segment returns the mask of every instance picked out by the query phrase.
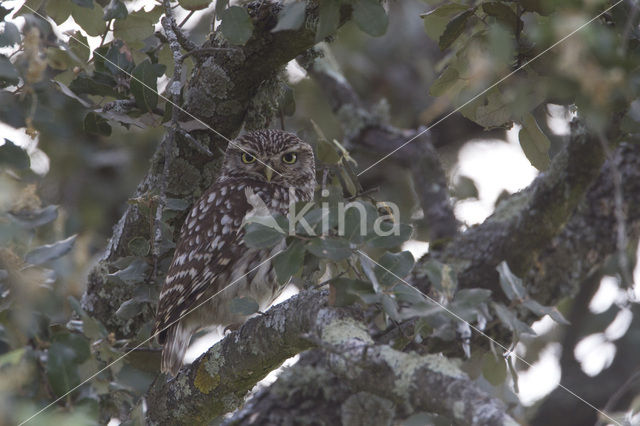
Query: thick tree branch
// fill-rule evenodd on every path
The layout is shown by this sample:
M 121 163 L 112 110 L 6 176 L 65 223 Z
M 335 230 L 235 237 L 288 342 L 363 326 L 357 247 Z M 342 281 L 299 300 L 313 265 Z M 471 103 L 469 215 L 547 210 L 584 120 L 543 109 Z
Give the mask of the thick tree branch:
M 605 157 L 599 140 L 577 121 L 573 121 L 571 136 L 563 150 L 554 157 L 550 170 L 542 174 L 525 190 L 513 196 L 497 208 L 496 212 L 482 224 L 469 230 L 458 237 L 448 246 L 442 258 L 453 262 L 469 262 L 458 276 L 460 287 L 483 287 L 493 290 L 495 295 L 502 296 L 495 267 L 505 259 L 513 271 L 520 276 L 527 273 L 542 250 L 549 246 L 553 238 L 559 234 L 579 204 L 584 198 L 586 191 L 599 174 Z
M 451 238 L 456 235 L 459 224 L 454 215 L 448 190 L 447 178 L 437 153 L 432 143 L 431 135 L 428 131 L 419 136 L 423 129 L 411 130 L 399 129 L 384 123 L 384 118 L 366 108 L 355 91 L 348 82 L 327 60 L 317 56 L 318 51 L 299 57 L 298 61 L 307 71 L 327 95 L 330 106 L 340 121 L 348 144 L 355 150 L 373 151 L 379 155 L 387 154 L 411 139 L 418 137 L 415 141 L 405 146 L 394 155 L 394 159 L 410 167 L 415 187 L 424 215 L 424 220 L 429 230 L 429 240 L 433 243 Z
M 506 408 L 501 401 L 489 397 L 477 388 L 470 379 L 448 360 L 441 356 L 399 352 L 386 345 L 377 345 L 371 339 L 356 307 L 348 308 L 335 308 L 326 305 L 327 292 L 304 292 L 269 310 L 265 315 L 250 319 L 240 330 L 229 335 L 192 364 L 182 369 L 176 378 L 166 382 L 164 376 L 159 377 L 147 395 L 149 421 L 155 424 L 201 424 L 238 407 L 249 390 L 270 371 L 295 354 L 317 345 L 328 353 L 327 367 L 355 392 L 365 391 L 394 402 L 403 415 L 409 415 L 415 411 L 430 411 L 446 416 L 456 424 L 479 425 L 516 424 L 505 412 Z
M 529 287 L 537 299 L 543 303 L 554 304 L 562 298 L 575 295 L 578 287 L 595 269 L 599 267 L 612 255 L 618 252 L 616 208 L 614 193 L 613 168 L 621 175 L 624 203 L 623 208 L 627 212 L 626 223 L 629 241 L 636 241 L 640 235 L 640 145 L 633 143 L 622 143 L 616 150 L 612 161 L 607 161 L 600 174 L 571 218 L 563 229 L 538 256 L 537 260 L 527 276 Z

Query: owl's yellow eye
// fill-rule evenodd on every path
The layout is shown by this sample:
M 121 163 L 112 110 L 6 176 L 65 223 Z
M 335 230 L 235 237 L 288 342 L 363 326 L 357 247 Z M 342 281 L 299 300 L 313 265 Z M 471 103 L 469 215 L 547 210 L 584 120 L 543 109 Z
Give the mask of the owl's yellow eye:
M 296 154 L 291 152 L 289 153 L 285 153 L 282 157 L 282 161 L 287 164 L 292 164 L 296 162 L 297 158 Z
M 246 153 L 242 153 L 241 158 L 243 163 L 248 164 L 250 164 L 256 161 L 256 157 L 250 154 Z

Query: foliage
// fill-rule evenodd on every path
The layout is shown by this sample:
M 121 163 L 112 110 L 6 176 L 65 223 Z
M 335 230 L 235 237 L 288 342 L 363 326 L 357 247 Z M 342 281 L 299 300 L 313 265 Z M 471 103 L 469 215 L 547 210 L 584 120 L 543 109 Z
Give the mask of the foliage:
M 53 401 L 55 406 L 43 414 L 42 423 L 107 423 L 111 417 L 122 419 L 135 409 L 157 373 L 158 345 L 151 338 L 152 322 L 137 323 L 152 312 L 175 245 L 174 238 L 193 198 L 169 185 L 169 199 L 154 190 L 134 194 L 146 166 L 158 141 L 174 116 L 166 87 L 176 68 L 168 39 L 155 29 L 164 9 L 157 1 L 136 10 L 126 1 L 29 0 L 19 11 L 0 8 L 0 121 L 39 140 L 25 147 L 6 138 L 0 148 L 0 378 L 0 422 L 17 423 Z M 311 205 L 296 205 L 308 227 L 293 223 L 294 234 L 288 234 L 292 218 L 276 217 L 276 225 L 256 218 L 246 221 L 245 245 L 265 249 L 285 241 L 285 249 L 273 259 L 278 281 L 309 288 L 329 286 L 332 306 L 362 306 L 370 323 L 370 333 L 379 337 L 400 329 L 403 336 L 391 342 L 396 349 L 441 352 L 461 357 L 468 374 L 508 400 L 516 400 L 519 366 L 510 355 L 515 347 L 535 334 L 530 323 L 547 315 L 560 325 L 568 325 L 565 307 L 541 305 L 535 292 L 502 261 L 493 276 L 501 295 L 484 288 L 460 288 L 459 275 L 468 264 L 463 261 L 444 262 L 431 255 L 416 260 L 404 244 L 423 235 L 409 211 L 415 210 L 415 191 L 406 191 L 400 218 L 379 203 L 388 193 L 368 193 L 371 182 L 357 177 L 358 161 L 370 159 L 347 138 L 336 134 L 334 119 L 318 112 L 317 94 L 304 81 L 282 92 L 281 112 L 311 140 L 317 155 L 319 188 Z M 578 112 L 596 134 L 607 133 L 612 114 L 620 114 L 624 137 L 634 141 L 640 128 L 637 108 L 628 108 L 638 96 L 638 22 L 626 27 L 628 5 L 615 8 L 563 44 L 553 45 L 570 31 L 566 22 L 585 23 L 609 5 L 603 1 L 462 1 L 431 3 L 421 16 L 427 36 L 443 53 L 436 62 L 437 75 L 428 84 L 428 93 L 484 129 L 520 128 L 517 136 L 524 155 L 539 171 L 548 171 L 562 141 L 550 133 L 544 108 L 553 103 Z M 391 7 L 376 0 L 323 0 L 317 3 L 295 0 L 283 4 L 270 32 L 279 38 L 311 24 L 317 42 L 331 40 L 347 18 L 355 25 L 344 29 L 346 50 L 353 56 L 350 66 L 375 62 L 375 54 L 366 61 L 357 60 L 358 41 L 390 34 Z M 89 265 L 95 263 L 127 203 L 136 207 L 145 229 L 126 237 L 126 247 L 104 271 L 104 288 L 124 300 L 112 314 L 123 324 L 136 325 L 135 330 L 113 330 L 85 312 L 80 302 Z M 178 10 L 203 12 L 202 21 L 220 20 L 212 37 L 235 51 L 255 39 L 259 27 L 251 7 L 220 1 L 212 9 L 208 0 L 180 0 L 171 4 Z M 451 191 L 457 201 L 480 195 L 473 180 L 462 176 Z M 257 303 L 247 296 L 229 301 L 231 311 L 248 315 L 258 312 Z M 78 27 L 61 38 L 43 16 L 60 25 L 72 16 Z M 476 345 L 469 336 L 492 329 L 501 343 Z M 187 174 L 211 180 L 211 170 L 193 170 L 189 164 L 180 183 L 192 190 Z M 186 81 L 198 73 L 196 53 L 184 58 Z M 609 313 L 594 320 L 593 331 L 604 331 L 616 315 Z M 38 156 L 50 159 L 50 172 L 34 173 Z M 338 204 L 353 203 L 341 223 Z M 415 414 L 416 424 L 438 416 Z M 119 362 L 111 363 L 138 345 L 143 345 Z M 207 37 L 210 25 L 192 31 Z M 181 101 L 189 85 L 179 81 Z M 417 290 L 412 279 L 429 284 Z M 427 92 L 409 89 L 426 99 Z M 155 216 L 162 202 L 162 216 Z

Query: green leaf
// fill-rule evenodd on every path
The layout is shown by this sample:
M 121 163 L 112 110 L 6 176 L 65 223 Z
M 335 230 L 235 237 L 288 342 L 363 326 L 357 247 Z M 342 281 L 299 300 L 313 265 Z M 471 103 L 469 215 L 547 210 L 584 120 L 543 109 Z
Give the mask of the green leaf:
M 58 206 L 54 205 L 50 205 L 44 208 L 32 210 L 24 210 L 17 212 L 7 214 L 21 226 L 25 228 L 35 228 L 51 222 L 58 217 Z
M 475 184 L 474 180 L 466 176 L 459 176 L 452 191 L 452 195 L 459 200 L 470 199 L 479 199 L 479 192 Z
M 513 274 L 505 260 L 496 267 L 499 277 L 501 287 L 507 297 L 511 301 L 520 301 L 527 298 L 527 292 L 521 279 Z
M 378 298 L 370 282 L 345 278 L 337 278 L 331 282 L 333 301 L 333 306 L 341 307 L 350 305 L 358 301 L 361 301 L 365 303 L 370 303 L 378 299 Z
M 78 6 L 90 9 L 92 9 L 94 8 L 94 4 L 93 0 L 71 0 L 73 4 L 78 5 Z
M 312 237 L 316 233 L 320 232 L 320 226 L 324 219 L 326 222 L 325 216 L 329 214 L 327 210 L 320 207 L 311 209 L 303 216 L 301 220 L 295 223 L 296 227 L 295 228 L 297 234 L 307 235 L 308 233 L 305 228 L 305 222 L 314 233 L 311 233 Z M 301 207 L 299 210 L 297 205 L 296 208 L 296 212 L 301 211 L 304 207 Z M 307 203 L 301 203 L 303 206 Z
M 107 275 L 107 278 L 115 279 L 122 282 L 126 284 L 136 284 L 144 281 L 146 277 L 146 273 L 149 267 L 147 263 L 141 258 L 135 258 L 123 269 L 119 270 L 114 273 Z
M 150 250 L 150 244 L 148 240 L 142 237 L 138 236 L 130 240 L 128 244 L 128 248 L 130 253 L 134 256 L 138 256 L 143 257 L 148 255 Z
M 483 11 L 488 15 L 494 17 L 500 22 L 506 25 L 510 29 L 514 30 L 515 32 L 521 23 L 520 19 L 516 14 L 507 4 L 500 2 L 487 2 L 482 4 Z
M 18 83 L 19 79 L 19 75 L 16 70 L 14 66 L 9 59 L 4 56 L 0 55 L 0 81 L 4 81 L 7 84 L 13 85 Z
M 249 247 L 256 248 L 264 248 L 273 247 L 284 239 L 285 235 L 279 232 L 274 228 L 258 223 L 248 223 L 245 227 L 244 243 Z
M 57 25 L 60 25 L 67 20 L 71 13 L 72 9 L 72 4 L 70 0 L 59 0 L 57 1 L 48 1 L 46 4 L 46 11 L 48 16 L 52 18 Z
M 93 76 L 91 77 L 83 73 L 79 74 L 69 85 L 69 89 L 79 95 L 86 94 L 104 96 L 109 96 L 115 98 L 121 98 L 122 96 L 114 90 L 116 83 L 114 79 L 108 74 L 98 72 L 94 72 Z
M 283 252 L 277 255 L 273 260 L 273 262 L 278 282 L 282 284 L 287 283 L 293 275 L 294 275 L 299 271 L 303 264 L 304 256 L 305 252 L 302 241 L 296 240 Z
M 220 29 L 225 38 L 232 44 L 243 45 L 249 40 L 253 32 L 253 23 L 245 8 L 237 6 L 232 6 L 224 10 L 224 11 L 221 15 L 221 20 Z
M 527 11 L 535 12 L 543 16 L 547 16 L 555 10 L 557 5 L 563 3 L 558 3 L 553 1 L 545 0 L 519 0 L 524 10 Z
M 128 11 L 125 5 L 119 0 L 111 0 L 109 4 L 105 8 L 103 18 L 103 20 L 108 21 L 114 19 L 125 19 L 128 15 Z
M 74 235 L 68 238 L 49 245 L 44 245 L 36 248 L 27 253 L 24 258 L 26 262 L 36 266 L 46 262 L 57 259 L 67 254 L 73 247 L 77 235 Z
M 491 294 L 491 290 L 478 288 L 471 288 L 469 289 L 462 289 L 456 292 L 453 302 L 456 306 L 462 307 L 463 306 L 472 307 L 476 307 L 488 300 Z
M 140 306 L 142 302 L 136 299 L 137 298 L 132 298 L 122 303 L 115 313 L 116 316 L 124 320 L 127 320 L 132 318 L 141 312 Z
M 447 3 L 430 11 L 420 16 L 424 19 L 425 31 L 430 38 L 435 41 L 439 40 L 447 25 L 452 17 L 459 13 L 467 10 L 469 6 L 455 3 Z
M 320 2 L 318 23 L 316 30 L 315 41 L 318 42 L 322 41 L 327 37 L 333 34 L 338 28 L 340 17 L 340 2 L 337 0 L 323 0 Z
M 382 305 L 384 311 L 393 321 L 397 322 L 401 321 L 399 313 L 398 306 L 395 300 L 390 295 L 386 294 L 380 294 L 380 302 Z
M 15 45 L 21 41 L 20 32 L 16 25 L 10 22 L 3 22 L 0 31 L 0 47 L 7 47 Z
M 270 32 L 275 32 L 289 30 L 296 30 L 300 28 L 304 22 L 306 6 L 306 1 L 295 1 L 290 3 L 285 4 L 284 8 L 278 13 L 278 23 Z
M 123 72 L 131 72 L 135 65 L 133 61 L 131 52 L 125 43 L 121 40 L 114 40 L 109 46 L 105 54 L 103 54 L 104 58 L 101 58 L 105 67 L 107 68 L 112 75 L 117 76 L 122 75 Z
M 359 201 L 355 201 L 345 206 L 346 209 L 343 216 L 344 220 L 339 222 L 338 233 L 354 244 L 361 244 L 371 232 L 373 227 L 373 223 L 377 217 L 377 210 L 372 204 Z M 343 223 L 343 229 L 339 226 Z
M 398 247 L 410 238 L 413 231 L 413 228 L 409 225 L 401 223 L 399 225 L 399 231 L 398 235 L 390 234 L 392 235 L 377 235 L 372 238 L 367 240 L 367 245 L 374 248 L 391 248 Z M 386 222 L 381 222 L 380 227 L 385 234 L 393 229 L 393 224 Z
M 0 91 L 0 116 L 3 122 L 15 128 L 18 128 L 26 126 L 25 119 L 26 114 L 25 107 L 20 102 L 18 98 L 12 94 L 6 91 Z M 2 158 L 1 154 L 0 158 Z
M 70 66 L 75 65 L 75 62 L 69 54 L 67 50 L 63 50 L 56 47 L 48 47 L 46 51 L 48 65 L 53 69 L 63 71 L 69 68 Z
M 45 0 L 27 0 L 21 8 L 16 12 L 15 11 L 14 17 L 32 13 L 32 10 L 37 11 L 40 9 Z
M 439 46 L 441 50 L 444 50 L 451 46 L 456 40 L 463 32 L 465 30 L 467 22 L 474 13 L 474 8 L 461 13 L 453 18 L 447 25 L 444 31 L 439 39 Z
M 82 318 L 82 331 L 84 335 L 92 341 L 104 337 L 108 335 L 106 328 L 98 321 L 90 317 L 85 313 L 80 304 L 74 297 L 70 295 L 67 299 L 69 303 L 78 316 Z
M 535 119 L 531 113 L 525 115 L 522 125 L 522 128 L 519 132 L 519 139 L 521 147 L 525 155 L 532 165 L 541 171 L 547 170 L 550 164 L 549 149 L 551 144 L 549 140 L 539 127 Z
M 539 316 L 549 315 L 553 320 L 560 324 L 565 325 L 570 325 L 570 322 L 564 318 L 564 316 L 554 307 L 545 306 L 530 298 L 523 302 L 523 306 L 535 314 Z
M 433 96 L 441 96 L 445 94 L 454 84 L 460 80 L 460 76 L 458 72 L 454 67 L 450 65 L 443 72 L 434 83 L 430 86 L 429 93 Z
M 85 117 L 83 123 L 83 128 L 86 133 L 96 135 L 106 136 L 110 136 L 112 130 L 110 125 L 107 120 L 95 112 L 91 111 Z
M 441 290 L 441 285 L 443 277 L 443 272 L 444 264 L 439 261 L 435 259 L 430 259 L 420 265 L 419 266 L 419 270 L 422 275 L 427 277 L 432 285 L 439 291 Z
M 534 330 L 526 324 L 519 320 L 513 312 L 503 305 L 498 303 L 492 302 L 491 304 L 501 322 L 506 326 L 514 333 L 516 337 L 523 334 L 527 334 L 535 336 L 536 334 Z
M 467 118 L 486 128 L 493 128 L 502 126 L 513 120 L 513 105 L 504 101 L 502 93 L 497 89 L 492 89 L 485 95 L 464 106 L 460 111 Z
M 227 6 L 228 6 L 229 0 L 217 0 L 215 6 L 215 13 L 218 17 L 221 16 Z
M 186 9 L 187 10 L 199 10 L 204 9 L 208 7 L 212 0 L 178 0 L 178 2 L 182 8 Z
M 24 149 L 16 145 L 11 141 L 7 139 L 4 139 L 5 143 L 0 146 L 0 166 L 13 168 L 18 170 L 27 169 L 30 167 L 30 157 Z
M 242 315 L 251 315 L 259 311 L 259 306 L 257 302 L 253 299 L 249 297 L 244 297 L 240 298 L 235 298 L 230 301 L 230 311 L 235 314 Z
M 141 41 L 154 34 L 155 26 L 163 12 L 162 7 L 157 7 L 147 12 L 142 9 L 136 12 L 130 13 L 126 19 L 119 19 L 114 22 L 114 37 L 122 40 L 132 49 L 143 46 L 143 42 Z
M 80 31 L 75 31 L 70 34 L 73 37 L 70 37 L 68 43 L 72 53 L 77 57 L 80 62 L 84 63 L 88 61 L 89 57 L 90 51 L 87 39 Z
M 88 359 L 90 355 L 89 344 L 86 338 L 79 334 L 67 333 L 59 333 L 53 336 L 52 342 L 47 351 L 46 369 L 47 377 L 52 389 L 56 395 L 62 395 L 80 383 L 80 378 L 78 372 L 78 365 Z
M 334 238 L 316 238 L 306 245 L 306 249 L 311 253 L 317 257 L 330 259 L 336 261 L 344 260 L 350 256 L 352 252 L 348 242 L 342 239 Z
M 381 286 L 388 287 L 405 278 L 411 270 L 414 264 L 414 259 L 412 254 L 408 251 L 403 251 L 398 253 L 393 253 L 387 252 L 381 256 L 375 268 L 375 273 Z
M 103 18 L 104 13 L 102 7 L 98 4 L 94 4 L 91 1 L 92 7 L 91 8 L 80 6 L 74 2 L 71 6 L 71 14 L 74 20 L 85 32 L 91 36 L 100 36 L 105 32 L 106 24 Z
M 494 386 L 499 386 L 505 383 L 507 375 L 507 366 L 504 358 L 496 356 L 490 352 L 487 352 L 483 357 L 482 373 L 486 380 Z
M 133 69 L 131 83 L 130 82 L 131 91 L 134 96 L 137 106 L 144 111 L 150 112 L 156 107 L 158 102 L 157 85 L 157 81 L 158 77 L 162 76 L 166 66 L 159 64 L 152 64 L 148 58 Z
M 353 18 L 358 27 L 364 32 L 372 36 L 377 37 L 384 35 L 388 26 L 388 17 L 384 8 L 378 0 L 357 0 L 353 6 Z

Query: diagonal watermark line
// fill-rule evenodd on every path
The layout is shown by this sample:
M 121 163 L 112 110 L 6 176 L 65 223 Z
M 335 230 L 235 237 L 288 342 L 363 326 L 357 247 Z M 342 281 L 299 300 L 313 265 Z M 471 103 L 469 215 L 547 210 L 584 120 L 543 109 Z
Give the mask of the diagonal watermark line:
M 454 114 L 509 78 L 548 52 L 592 23 L 624 1 L 625 0 L 619 0 L 590 20 L 580 26 L 541 52 L 529 61 L 514 70 L 494 83 L 490 86 L 438 120 L 434 123 L 411 138 L 398 147 L 387 154 L 357 174 L 358 177 L 382 162 L 413 141 Z
M 76 390 L 112 366 L 120 361 L 131 353 L 150 341 L 158 335 L 179 321 L 184 317 L 202 306 L 211 300 L 216 296 L 232 286 L 251 273 L 284 251 L 285 250 L 280 250 L 223 288 L 181 316 L 134 347 L 86 379 L 76 386 L 69 390 L 64 394 L 41 409 L 19 424 L 18 426 L 22 426 L 57 403 Z
M 423 296 L 428 300 L 437 305 L 445 311 L 460 321 L 468 325 L 472 329 L 505 351 L 505 356 L 512 354 L 518 360 L 522 362 L 529 367 L 533 367 L 531 364 L 511 350 L 482 331 L 439 302 L 426 294 L 373 259 L 365 253 L 358 249 L 355 250 L 370 261 L 392 275 L 399 280 Z M 558 382 L 558 386 L 579 400 L 617 425 L 622 426 L 620 423 L 571 390 Z
M 231 145 L 243 152 L 255 158 L 257 162 L 258 162 L 278 175 L 282 176 L 282 174 L 258 158 L 252 153 L 244 149 L 239 145 L 216 130 L 203 121 L 168 98 L 152 88 L 141 80 L 125 70 L 117 64 L 105 57 L 105 56 L 94 50 L 93 53 L 112 65 L 132 79 L 138 82 L 150 91 L 154 93 L 171 105 L 187 115 L 217 135 L 225 140 Z M 48 22 L 47 18 L 26 4 L 23 5 L 23 6 L 42 19 Z M 69 34 L 69 37 L 88 49 L 91 54 L 91 49 L 89 45 L 81 40 Z

